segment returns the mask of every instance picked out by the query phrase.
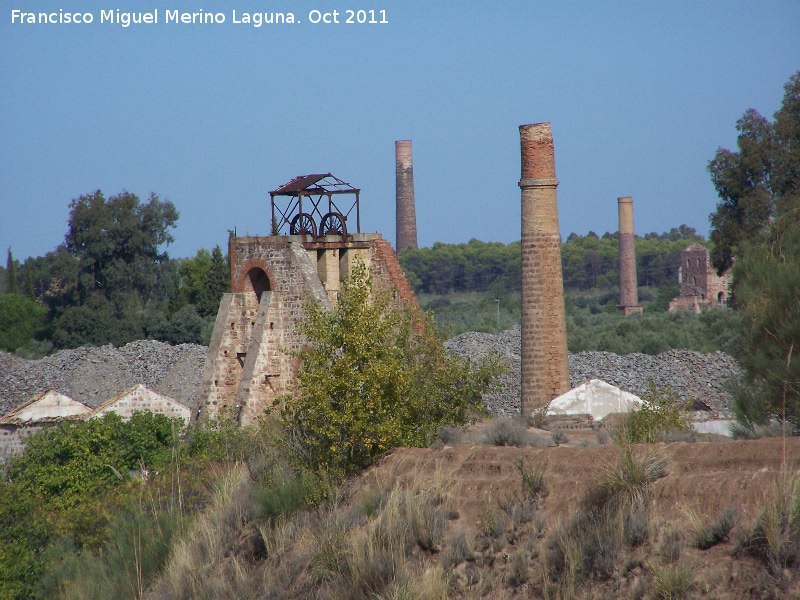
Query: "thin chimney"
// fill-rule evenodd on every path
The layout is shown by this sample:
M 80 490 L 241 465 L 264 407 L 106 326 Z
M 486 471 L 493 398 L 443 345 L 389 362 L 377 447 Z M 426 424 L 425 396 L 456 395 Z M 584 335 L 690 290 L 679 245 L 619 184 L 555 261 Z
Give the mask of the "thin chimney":
M 415 209 L 415 201 L 413 177 L 412 144 L 410 140 L 395 141 L 396 157 L 396 253 L 408 247 L 417 248 L 417 235 Z
M 642 308 L 638 303 L 638 293 L 636 267 L 633 210 L 633 202 L 632 197 L 618 197 L 619 235 L 619 311 L 626 316 L 633 314 L 642 314 Z

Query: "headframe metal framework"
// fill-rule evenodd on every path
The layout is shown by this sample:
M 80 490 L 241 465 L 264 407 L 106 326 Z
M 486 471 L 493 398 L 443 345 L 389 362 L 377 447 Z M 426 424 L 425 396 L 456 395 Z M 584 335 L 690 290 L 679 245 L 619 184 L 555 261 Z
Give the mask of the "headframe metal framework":
M 356 230 L 360 234 L 360 211 L 359 198 L 361 190 L 329 173 L 297 176 L 287 183 L 270 192 L 272 217 L 272 235 L 304 235 L 314 238 L 337 234 L 346 240 L 348 234 L 347 221 L 355 208 Z M 348 196 L 354 196 L 352 202 L 348 204 Z

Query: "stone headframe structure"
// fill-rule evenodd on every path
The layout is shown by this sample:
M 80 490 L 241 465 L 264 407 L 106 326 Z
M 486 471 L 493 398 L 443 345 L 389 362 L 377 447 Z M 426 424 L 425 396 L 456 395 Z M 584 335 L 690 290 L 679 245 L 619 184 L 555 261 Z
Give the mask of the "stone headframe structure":
M 672 312 L 680 310 L 690 310 L 696 313 L 708 308 L 717 307 L 723 308 L 728 306 L 731 283 L 730 270 L 719 276 L 711 263 L 709 250 L 705 247 L 698 243 L 693 243 L 685 248 L 681 253 L 680 258 L 679 281 L 681 285 L 680 295 L 670 302 L 668 310 Z
M 521 406 L 522 415 L 544 406 L 570 389 L 563 282 L 560 251 L 561 241 L 559 228 L 553 139 L 549 122 L 520 126 L 521 156 L 521 248 Z
M 350 273 L 356 260 L 361 260 L 371 272 L 375 292 L 392 292 L 396 303 L 419 309 L 416 298 L 397 260 L 390 243 L 376 233 L 356 233 L 344 235 L 277 235 L 265 237 L 233 237 L 229 239 L 232 292 L 223 296 L 215 324 L 203 373 L 197 418 L 231 417 L 243 425 L 255 422 L 279 395 L 293 391 L 298 359 L 293 355 L 308 343 L 298 327 L 305 318 L 304 304 L 312 300 L 330 309 L 335 305 L 342 282 Z

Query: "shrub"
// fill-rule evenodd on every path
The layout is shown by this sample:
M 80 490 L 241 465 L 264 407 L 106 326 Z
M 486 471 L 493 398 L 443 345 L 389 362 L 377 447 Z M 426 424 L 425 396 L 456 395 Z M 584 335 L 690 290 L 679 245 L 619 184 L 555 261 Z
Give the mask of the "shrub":
M 350 277 L 344 282 L 336 308 L 330 312 L 317 303 L 306 304 L 307 320 L 300 326 L 310 345 L 298 354 L 301 364 L 297 376 L 297 396 L 283 396 L 279 418 L 299 459 L 314 470 L 323 470 L 338 476 L 363 469 L 379 454 L 399 445 L 424 447 L 429 444 L 435 432 L 444 426 L 462 425 L 483 407 L 481 395 L 500 371 L 496 362 L 485 362 L 474 368 L 468 358 L 451 355 L 445 351 L 432 319 L 412 314 L 392 304 L 388 296 L 374 293 L 371 279 L 364 264 L 357 261 Z
M 527 430 L 524 424 L 515 419 L 511 419 L 503 417 L 498 417 L 491 422 L 486 428 L 484 432 L 484 438 L 487 443 L 496 446 L 509 446 L 524 447 L 529 445 L 529 438 Z
M 664 440 L 669 432 L 684 431 L 689 431 L 691 428 L 685 406 L 676 393 L 669 388 L 658 388 L 651 380 L 648 384 L 648 391 L 642 396 L 642 405 L 639 410 L 631 412 L 626 419 L 624 434 L 631 443 L 653 443 Z

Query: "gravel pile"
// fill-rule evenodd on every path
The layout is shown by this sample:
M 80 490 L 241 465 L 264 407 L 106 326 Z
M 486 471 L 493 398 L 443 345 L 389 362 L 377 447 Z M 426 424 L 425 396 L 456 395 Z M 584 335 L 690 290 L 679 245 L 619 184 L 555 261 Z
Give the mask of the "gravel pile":
M 193 344 L 171 345 L 156 341 L 136 341 L 118 349 L 111 345 L 64 350 L 40 360 L 26 360 L 11 354 L 0 352 L 0 416 L 41 392 L 52 388 L 91 407 L 96 407 L 117 394 L 140 383 L 193 409 L 197 405 L 200 380 L 208 347 Z
M 0 416 L 43 391 L 51 388 L 95 408 L 115 395 L 141 383 L 192 408 L 197 406 L 199 388 L 207 347 L 191 344 L 174 346 L 156 341 L 137 341 L 120 348 L 109 345 L 60 351 L 41 360 L 29 361 L 0 351 Z M 656 356 L 633 354 L 622 356 L 606 352 L 585 352 L 569 355 L 571 386 L 576 386 L 590 378 L 597 378 L 640 396 L 647 390 L 649 379 L 659 387 L 670 387 L 684 398 L 698 400 L 717 411 L 727 411 L 729 398 L 723 388 L 724 382 L 739 371 L 736 361 L 724 353 L 703 354 L 685 350 L 671 350 Z M 516 326 L 497 335 L 470 332 L 459 335 L 444 343 L 450 351 L 476 359 L 497 352 L 509 368 L 500 378 L 500 389 L 484 398 L 487 410 L 495 415 L 511 416 L 520 412 L 520 328 Z
M 646 392 L 651 379 L 658 388 L 670 387 L 683 398 L 703 402 L 715 411 L 727 411 L 729 398 L 723 387 L 724 383 L 739 372 L 738 363 L 730 356 L 721 352 L 706 354 L 685 350 L 671 350 L 658 355 L 633 354 L 622 356 L 607 352 L 583 352 L 569 355 L 570 383 L 574 387 L 589 379 L 597 378 L 639 396 Z M 509 416 L 520 413 L 520 362 L 521 342 L 519 325 L 497 335 L 470 332 L 459 335 L 445 342 L 445 346 L 454 353 L 478 359 L 492 353 L 498 353 L 509 368 L 501 377 L 499 390 L 485 397 L 484 402 L 488 411 L 496 415 Z

